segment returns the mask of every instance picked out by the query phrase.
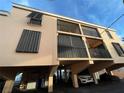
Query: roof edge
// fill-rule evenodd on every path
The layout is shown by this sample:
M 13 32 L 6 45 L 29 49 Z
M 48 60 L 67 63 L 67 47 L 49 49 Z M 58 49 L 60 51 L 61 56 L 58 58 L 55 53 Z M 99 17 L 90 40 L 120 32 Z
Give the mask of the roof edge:
M 107 29 L 107 27 L 102 26 L 95 24 L 82 21 L 75 19 L 63 16 L 51 13 L 45 12 L 39 9 L 34 8 L 20 4 L 19 4 L 12 2 L 12 6 L 13 6 L 24 9 L 31 11 L 35 11 L 48 15 L 53 16 L 59 18 L 61 18 L 72 21 L 79 23 L 88 25 L 101 28 L 103 29 Z M 108 28 L 108 30 L 112 31 L 116 31 L 116 30 L 112 28 Z
M 11 15 L 9 14 L 11 13 L 5 10 L 0 10 L 0 15 L 5 16 Z

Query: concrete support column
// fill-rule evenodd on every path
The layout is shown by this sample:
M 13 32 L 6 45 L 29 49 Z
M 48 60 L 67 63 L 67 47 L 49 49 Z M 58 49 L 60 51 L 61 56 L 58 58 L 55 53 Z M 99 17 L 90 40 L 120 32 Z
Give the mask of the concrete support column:
M 48 79 L 48 91 L 49 93 L 53 92 L 53 76 L 58 67 L 59 66 L 55 66 L 51 67 L 50 73 Z
M 99 80 L 100 80 L 100 76 L 99 72 L 96 72 L 97 78 Z
M 109 75 L 114 75 L 112 71 L 111 72 L 110 70 Z
M 95 84 L 98 84 L 99 83 L 97 78 L 97 74 L 95 73 L 92 74 Z
M 78 79 L 77 74 L 72 74 L 72 80 L 74 88 L 79 88 Z
M 85 69 L 90 65 L 90 62 L 86 61 L 84 62 L 77 62 L 76 64 L 72 64 L 71 66 L 72 78 L 73 85 L 76 89 L 77 88 L 79 87 L 77 74 L 84 70 Z
M 12 91 L 14 84 L 14 80 L 7 80 L 4 86 L 2 93 L 12 93 Z
M 106 69 L 106 71 L 109 75 L 113 75 L 113 72 L 108 69 Z
M 48 92 L 53 92 L 53 76 L 49 76 L 48 81 Z

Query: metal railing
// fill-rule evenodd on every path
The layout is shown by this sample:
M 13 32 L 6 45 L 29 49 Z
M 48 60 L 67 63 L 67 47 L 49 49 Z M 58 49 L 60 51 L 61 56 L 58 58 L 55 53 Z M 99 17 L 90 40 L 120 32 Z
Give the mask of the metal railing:
M 58 46 L 58 57 L 61 58 L 87 58 L 88 56 L 87 55 L 86 48 L 80 48 L 68 47 L 62 46 Z
M 105 49 L 95 48 L 97 49 L 89 49 L 90 54 L 92 58 L 111 58 L 111 56 L 107 50 Z

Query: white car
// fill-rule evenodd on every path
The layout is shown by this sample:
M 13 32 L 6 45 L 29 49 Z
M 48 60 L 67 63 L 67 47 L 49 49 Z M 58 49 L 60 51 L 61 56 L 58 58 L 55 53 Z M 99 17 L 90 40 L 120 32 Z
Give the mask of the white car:
M 91 83 L 89 82 L 94 82 L 93 78 L 91 76 L 87 75 L 79 75 L 78 78 L 82 84 Z

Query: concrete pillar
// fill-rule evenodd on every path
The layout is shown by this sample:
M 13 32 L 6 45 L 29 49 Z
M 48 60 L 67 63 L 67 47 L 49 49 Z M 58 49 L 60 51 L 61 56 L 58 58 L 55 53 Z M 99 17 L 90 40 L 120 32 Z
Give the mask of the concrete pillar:
M 50 92 L 48 93 L 53 92 L 53 76 L 49 76 L 48 81 L 48 92 Z
M 109 75 L 113 75 L 113 72 L 108 69 L 106 69 L 106 71 Z
M 48 91 L 49 93 L 53 92 L 53 76 L 58 67 L 59 66 L 55 66 L 51 67 L 50 73 L 48 79 Z
M 97 78 L 99 80 L 100 80 L 100 76 L 99 72 L 96 72 Z
M 92 74 L 95 84 L 98 84 L 99 83 L 97 78 L 97 74 L 95 73 Z
M 72 80 L 74 88 L 79 88 L 78 79 L 77 74 L 72 74 Z
M 88 61 L 84 61 L 86 62 L 78 62 L 74 64 L 71 65 L 72 79 L 73 85 L 76 89 L 77 88 L 79 87 L 77 74 L 79 73 L 88 67 L 90 66 L 88 65 L 92 64 Z
M 5 83 L 2 93 L 12 93 L 13 85 L 14 87 L 14 80 L 7 80 Z
M 112 71 L 109 72 L 110 75 L 114 75 Z

